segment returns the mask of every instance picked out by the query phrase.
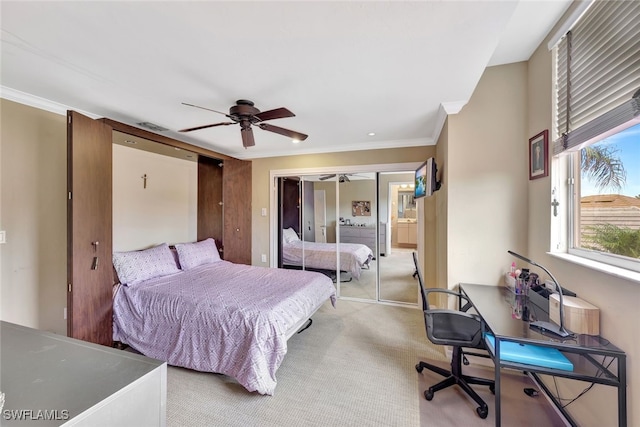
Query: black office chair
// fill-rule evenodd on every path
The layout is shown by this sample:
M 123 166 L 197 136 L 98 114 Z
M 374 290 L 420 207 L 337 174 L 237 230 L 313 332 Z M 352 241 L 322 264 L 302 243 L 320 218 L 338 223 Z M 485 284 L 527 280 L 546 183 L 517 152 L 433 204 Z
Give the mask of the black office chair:
M 493 380 L 463 375 L 462 370 L 463 348 L 485 349 L 484 342 L 482 338 L 482 326 L 479 317 L 465 312 L 472 306 L 467 298 L 459 293 L 446 289 L 433 288 L 425 289 L 422 275 L 419 268 L 416 252 L 412 252 L 420 288 L 427 335 L 430 341 L 437 345 L 449 345 L 453 347 L 453 354 L 451 364 L 451 371 L 421 361 L 416 365 L 416 369 L 419 374 L 425 368 L 444 376 L 444 380 L 430 387 L 423 393 L 427 401 L 432 400 L 435 392 L 456 384 L 460 386 L 478 405 L 476 411 L 480 418 L 486 418 L 488 414 L 488 406 L 482 399 L 469 385 L 474 384 L 488 386 L 493 394 L 495 385 Z M 430 293 L 442 293 L 455 296 L 458 300 L 460 311 L 445 309 L 433 309 L 429 308 L 428 298 Z

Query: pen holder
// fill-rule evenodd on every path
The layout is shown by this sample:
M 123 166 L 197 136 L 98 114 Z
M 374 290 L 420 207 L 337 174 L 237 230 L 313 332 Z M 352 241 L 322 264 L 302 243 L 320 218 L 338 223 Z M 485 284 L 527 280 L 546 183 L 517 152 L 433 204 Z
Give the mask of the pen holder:
M 508 288 L 510 290 L 515 293 L 516 281 L 516 279 L 509 273 L 505 273 L 504 282 L 504 286 Z

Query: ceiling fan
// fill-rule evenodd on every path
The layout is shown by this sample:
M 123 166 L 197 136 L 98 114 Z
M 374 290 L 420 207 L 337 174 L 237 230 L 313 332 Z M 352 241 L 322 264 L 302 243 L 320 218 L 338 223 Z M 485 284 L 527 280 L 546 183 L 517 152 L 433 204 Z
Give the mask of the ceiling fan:
M 279 108 L 262 112 L 254 106 L 254 102 L 247 100 L 238 100 L 234 106 L 230 107 L 229 114 L 203 107 L 187 103 L 182 104 L 222 114 L 233 121 L 229 122 L 224 122 L 205 125 L 179 130 L 179 132 L 188 132 L 218 126 L 240 124 L 243 144 L 245 148 L 255 145 L 255 142 L 252 129 L 252 125 L 256 125 L 262 129 L 292 138 L 301 141 L 306 139 L 308 135 L 266 123 L 263 121 L 296 116 L 292 112 L 285 108 Z
M 346 182 L 350 182 L 349 176 L 359 176 L 360 178 L 360 175 L 348 173 L 349 174 L 339 174 L 338 177 L 338 182 L 341 183 Z M 324 175 L 318 178 L 318 179 L 322 181 L 330 179 L 336 177 L 337 174 L 327 174 L 329 175 Z M 368 177 L 362 176 L 362 178 L 366 178 Z

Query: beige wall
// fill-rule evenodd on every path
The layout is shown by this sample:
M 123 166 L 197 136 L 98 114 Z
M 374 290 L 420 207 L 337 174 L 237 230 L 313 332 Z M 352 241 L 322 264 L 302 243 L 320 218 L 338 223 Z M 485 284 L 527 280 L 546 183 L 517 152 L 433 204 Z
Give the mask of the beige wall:
M 7 243 L 0 246 L 1 279 L 0 290 L 1 309 L 0 318 L 6 321 L 66 335 L 66 322 L 63 318 L 63 311 L 66 304 L 66 253 L 67 249 L 66 230 L 66 117 L 2 99 L 0 103 L 1 113 L 0 119 L 1 127 L 0 147 L 1 155 L 1 195 L 0 229 L 6 231 Z
M 526 247 L 528 212 L 528 169 L 526 156 L 528 152 L 526 123 L 527 67 L 525 62 L 486 69 L 469 102 L 460 113 L 449 117 L 447 125 L 448 139 L 446 153 L 445 172 L 447 256 L 446 265 L 448 287 L 452 288 L 459 283 L 481 283 L 495 285 L 500 283 L 501 276 L 510 266 L 513 258 L 506 253 L 508 249 L 518 250 Z

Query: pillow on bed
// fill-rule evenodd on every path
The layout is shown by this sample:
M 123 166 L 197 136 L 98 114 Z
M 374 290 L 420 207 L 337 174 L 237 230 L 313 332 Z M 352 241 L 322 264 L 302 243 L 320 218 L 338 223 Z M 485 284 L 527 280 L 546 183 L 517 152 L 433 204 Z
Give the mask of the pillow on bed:
M 181 267 L 184 270 L 191 269 L 204 264 L 208 264 L 221 261 L 221 259 L 214 240 L 211 238 L 199 242 L 178 244 L 175 245 Z
M 283 230 L 283 239 L 284 243 L 290 243 L 295 241 L 300 240 L 299 237 L 295 231 L 291 228 L 288 228 Z
M 144 250 L 113 253 L 113 264 L 117 274 L 120 283 L 128 285 L 135 285 L 145 280 L 175 273 L 180 271 L 173 255 L 168 245 L 164 242 L 163 244 Z

